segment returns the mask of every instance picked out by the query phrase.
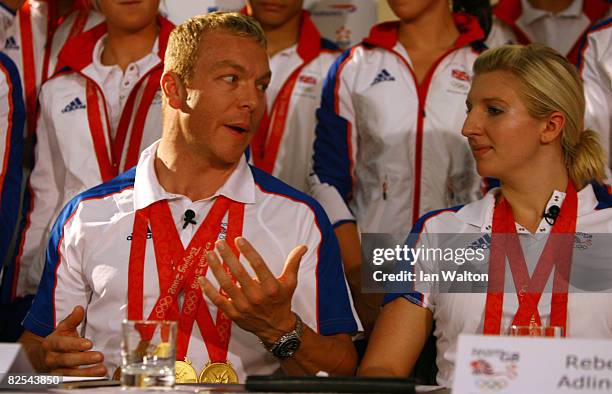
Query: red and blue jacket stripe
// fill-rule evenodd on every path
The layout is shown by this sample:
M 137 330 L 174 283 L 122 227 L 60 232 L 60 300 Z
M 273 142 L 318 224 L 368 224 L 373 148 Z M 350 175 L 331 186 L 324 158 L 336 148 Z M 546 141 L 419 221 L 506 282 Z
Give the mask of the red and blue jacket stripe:
M 9 87 L 10 96 L 8 98 L 10 109 L 8 123 L 9 127 L 6 134 L 0 136 L 4 139 L 5 149 L 5 156 L 0 158 L 0 262 L 4 268 L 0 290 L 0 302 L 5 303 L 11 299 L 12 282 L 14 269 L 13 265 L 3 266 L 10 254 L 11 245 L 17 244 L 12 241 L 18 226 L 23 178 L 24 131 L 26 114 L 25 105 L 18 68 L 8 56 L 0 51 L 0 71 L 5 74 L 4 78 Z

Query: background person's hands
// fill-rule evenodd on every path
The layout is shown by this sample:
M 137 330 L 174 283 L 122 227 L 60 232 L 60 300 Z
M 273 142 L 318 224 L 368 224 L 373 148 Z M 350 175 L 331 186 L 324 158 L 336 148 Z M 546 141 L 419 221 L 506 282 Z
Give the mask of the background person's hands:
M 306 245 L 300 245 L 293 249 L 286 260 L 283 272 L 279 277 L 275 277 L 269 269 L 263 259 L 251 244 L 242 237 L 238 237 L 235 241 L 236 247 L 246 258 L 256 274 L 256 279 L 250 276 L 224 240 L 217 241 L 216 246 L 217 251 L 231 272 L 238 284 L 235 284 L 224 268 L 218 256 L 212 252 L 208 252 L 207 256 L 209 267 L 219 283 L 220 287 L 228 294 L 229 298 L 224 297 L 204 276 L 199 279 L 202 290 L 208 298 L 241 328 L 256 335 L 265 343 L 272 344 L 284 334 L 294 329 L 296 324 L 296 318 L 291 309 L 291 303 L 293 294 L 297 285 L 297 278 L 300 260 L 307 251 Z
M 107 371 L 106 367 L 102 364 L 104 357 L 102 353 L 97 351 L 89 351 L 94 346 L 91 341 L 81 337 L 76 329 L 83 320 L 85 316 L 85 312 L 83 306 L 76 306 L 70 314 L 58 324 L 55 330 L 49 335 L 42 340 L 41 344 L 43 351 L 43 362 L 47 370 L 54 374 L 76 376 L 102 376 L 106 375 Z

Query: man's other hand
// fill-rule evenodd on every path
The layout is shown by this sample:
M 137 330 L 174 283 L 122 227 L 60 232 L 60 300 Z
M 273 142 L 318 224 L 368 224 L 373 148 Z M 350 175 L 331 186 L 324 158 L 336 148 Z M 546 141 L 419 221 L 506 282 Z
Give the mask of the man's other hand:
M 228 298 L 223 295 L 204 277 L 200 277 L 200 284 L 205 295 L 232 320 L 239 326 L 245 330 L 253 333 L 266 343 L 273 343 L 285 333 L 294 329 L 296 324 L 296 318 L 291 309 L 291 300 L 297 284 L 298 269 L 301 259 L 308 249 L 304 244 L 293 249 L 286 260 L 283 273 L 278 277 L 274 276 L 263 259 L 251 244 L 243 238 L 239 237 L 235 241 L 237 248 L 246 258 L 256 274 L 255 279 L 250 276 L 225 241 L 217 241 L 216 249 L 231 273 L 231 275 L 226 271 L 217 255 L 209 251 L 207 255 L 209 266 Z M 236 282 L 232 281 L 232 275 Z

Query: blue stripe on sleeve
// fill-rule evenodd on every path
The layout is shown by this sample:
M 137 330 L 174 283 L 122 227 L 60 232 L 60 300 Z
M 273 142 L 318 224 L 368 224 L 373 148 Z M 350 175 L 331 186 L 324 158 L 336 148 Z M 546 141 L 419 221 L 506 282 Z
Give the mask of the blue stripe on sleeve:
M 597 210 L 606 209 L 612 207 L 612 198 L 607 187 L 597 182 L 593 182 L 591 183 L 593 190 L 599 204 L 594 208 Z
M 54 293 L 57 282 L 56 272 L 60 262 L 59 249 L 64 233 L 64 226 L 74 213 L 82 202 L 91 199 L 99 199 L 125 189 L 134 185 L 135 167 L 131 169 L 106 183 L 99 185 L 76 196 L 66 205 L 60 213 L 51 231 L 51 235 L 46 253 L 45 265 L 40 284 L 31 308 L 23 322 L 24 328 L 40 336 L 47 336 L 55 329 L 54 312 Z
M 410 248 L 414 248 L 423 230 L 425 224 L 428 220 L 437 215 L 444 212 L 458 212 L 464 205 L 460 205 L 454 207 L 431 211 L 423 215 L 414 225 L 405 242 L 406 245 Z M 402 293 L 388 293 L 384 296 L 382 304 L 383 306 L 396 299 L 402 297 L 419 306 L 423 306 L 424 297 L 422 293 L 414 291 L 416 292 Z
M 306 204 L 313 212 L 322 237 L 319 249 L 319 260 L 317 266 L 317 281 L 319 333 L 323 335 L 331 335 L 339 333 L 355 333 L 358 329 L 350 304 L 348 291 L 346 285 L 339 246 L 331 225 L 323 209 L 317 201 L 268 174 L 256 168 L 251 166 L 252 173 L 255 181 L 264 191 L 289 198 Z
M 316 113 L 318 122 L 315 130 L 316 136 L 314 144 L 314 171 L 321 182 L 329 184 L 336 188 L 344 200 L 348 201 L 353 187 L 352 182 L 348 141 L 349 124 L 347 120 L 339 116 L 335 111 L 335 105 L 336 101 L 335 92 L 337 82 L 340 77 L 339 69 L 342 64 L 350 55 L 351 51 L 347 50 L 333 63 L 324 82 L 322 94 L 321 106 Z
M 9 155 L 4 180 L 0 187 L 0 264 L 5 262 L 8 257 L 10 243 L 17 229 L 23 176 L 22 162 L 24 148 L 25 106 L 21 85 L 19 71 L 16 66 L 8 56 L 0 51 L 0 62 L 7 72 L 6 79 L 12 90 L 10 99 L 13 109 L 11 121 L 12 125 L 10 132 L 11 136 L 7 148 Z M 0 301 L 5 302 L 10 301 L 14 269 L 14 265 L 8 265 L 3 275 L 0 291 Z

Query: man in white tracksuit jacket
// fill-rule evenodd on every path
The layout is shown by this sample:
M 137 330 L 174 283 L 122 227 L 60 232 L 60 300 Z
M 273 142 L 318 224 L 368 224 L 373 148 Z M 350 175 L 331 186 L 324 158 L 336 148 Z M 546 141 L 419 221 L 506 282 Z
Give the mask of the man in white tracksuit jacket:
M 146 10 L 141 10 L 138 5 L 112 3 L 108 0 L 101 0 L 103 6 L 126 7 L 112 17 L 106 13 L 107 21 L 69 40 L 60 54 L 59 61 L 67 67 L 44 84 L 39 97 L 41 105 L 37 128 L 36 162 L 30 180 L 32 200 L 18 254 L 15 261 L 16 295 L 35 293 L 41 275 L 48 235 L 52 221 L 66 202 L 82 191 L 109 180 L 135 165 L 140 152 L 161 136 L 161 98 L 159 81 L 163 68 L 163 58 L 168 37 L 173 25 L 165 19 L 157 16 L 158 0 L 151 0 L 141 4 Z M 105 64 L 104 49 L 110 40 L 111 23 L 122 24 L 120 13 L 147 13 L 154 36 L 147 38 L 150 42 L 143 57 L 126 62 L 120 67 L 121 58 L 114 64 Z M 134 45 L 125 47 L 133 55 Z

